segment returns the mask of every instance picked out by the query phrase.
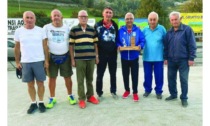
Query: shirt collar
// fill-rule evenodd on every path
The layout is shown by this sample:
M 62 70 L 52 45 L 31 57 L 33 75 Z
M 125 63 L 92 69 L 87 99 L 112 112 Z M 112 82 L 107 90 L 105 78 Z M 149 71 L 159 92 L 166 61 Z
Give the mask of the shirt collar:
M 180 25 L 177 31 L 184 30 L 184 27 L 182 23 L 180 23 Z M 170 31 L 174 31 L 174 27 L 173 26 L 170 30 Z

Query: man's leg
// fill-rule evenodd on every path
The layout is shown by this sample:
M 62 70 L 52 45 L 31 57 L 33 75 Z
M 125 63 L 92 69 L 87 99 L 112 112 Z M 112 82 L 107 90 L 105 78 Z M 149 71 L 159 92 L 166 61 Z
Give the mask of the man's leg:
M 64 77 L 65 83 L 67 90 L 67 94 L 70 95 L 72 94 L 72 82 L 71 77 Z
M 51 99 L 53 97 L 55 97 L 55 93 L 56 83 L 56 76 L 55 78 L 49 77 L 49 83 L 48 88 L 49 86 L 50 95 Z
M 129 81 L 130 70 L 129 69 L 129 61 L 127 60 L 121 59 L 122 68 L 122 72 L 124 84 L 125 91 L 126 91 L 130 92 Z
M 117 63 L 117 52 L 116 54 L 114 53 L 110 55 L 109 56 L 108 61 L 108 65 L 110 76 L 110 85 L 111 83 L 110 92 L 112 93 L 116 93 L 117 88 L 116 81 L 116 77 Z
M 137 94 L 138 92 L 138 84 L 139 70 L 139 58 L 136 59 L 132 61 L 131 62 L 131 70 L 132 84 L 133 94 Z
M 99 63 L 97 65 L 97 71 L 96 86 L 96 91 L 98 96 L 101 96 L 103 93 L 103 79 L 104 73 L 106 69 L 107 63 L 107 59 L 106 55 L 103 55 L 99 54 Z
M 36 81 L 38 89 L 38 93 L 39 101 L 43 101 L 44 94 L 45 90 L 44 83 L 43 81 Z
M 92 81 L 93 83 L 93 77 L 95 62 L 95 60 L 87 60 L 87 67 L 86 68 L 87 70 L 85 76 L 86 74 L 86 85 L 87 89 L 86 96 L 88 100 L 91 96 L 95 95 L 94 94 L 93 87 Z
M 153 63 L 151 62 L 144 61 L 143 63 L 144 73 L 144 83 L 143 83 L 145 90 L 145 96 L 149 96 L 147 95 L 150 94 L 152 90 L 152 80 L 153 76 L 152 78 L 153 67 Z
M 29 83 L 28 81 L 28 92 L 32 102 L 31 103 L 31 104 L 29 108 L 27 111 L 28 114 L 31 114 L 35 112 L 36 109 L 37 111 L 38 105 L 37 107 L 36 97 L 35 82 L 34 81 L 30 81 Z
M 44 68 L 44 63 L 43 61 L 41 62 L 37 62 L 33 63 L 33 70 L 37 85 L 38 88 L 37 93 L 38 91 L 39 103 L 39 111 L 41 112 L 45 112 L 46 108 L 44 104 L 44 101 L 43 101 L 45 89 L 44 84 L 45 79 L 46 81 L 46 76 Z
M 49 78 L 49 82 L 48 87 L 49 87 L 50 95 L 51 98 L 55 97 L 55 91 L 56 85 L 56 81 L 58 73 L 59 65 L 55 64 L 53 60 L 51 58 L 49 62 L 49 67 L 47 71 L 47 74 Z
M 163 61 L 159 61 L 161 62 L 154 62 L 154 72 L 156 87 L 155 88 L 156 94 L 162 94 L 163 90 L 162 92 L 163 82 Z
M 64 63 L 59 65 L 60 67 L 60 76 L 64 77 L 65 84 L 67 89 L 67 94 L 70 95 L 72 94 L 72 82 L 71 77 L 73 74 L 71 63 L 69 56 Z
M 180 99 L 182 100 L 186 100 L 189 98 L 187 97 L 188 91 L 188 83 L 189 69 L 188 61 L 186 60 L 182 61 L 180 61 L 179 67 L 179 71 L 181 86 L 181 92 Z
M 22 63 L 22 81 L 27 83 L 28 87 L 28 92 L 31 99 L 31 104 L 28 110 L 27 111 L 28 114 L 32 114 L 38 107 L 36 101 L 36 92 L 35 87 L 34 76 L 32 66 L 30 63 Z
M 75 60 L 76 62 L 76 70 L 77 78 L 78 90 L 78 94 L 79 98 L 77 99 L 82 100 L 84 101 L 86 98 L 84 86 L 84 80 L 86 72 L 87 65 L 86 64 L 86 60 Z
M 76 104 L 76 100 L 72 94 L 72 82 L 71 77 L 64 77 L 65 83 L 67 89 L 68 99 L 70 104 L 72 105 Z
M 30 81 L 32 82 L 28 82 L 28 92 L 32 102 L 36 102 L 36 94 L 35 85 L 34 87 L 35 83 L 34 81 Z
M 168 85 L 169 91 L 171 95 L 171 97 L 176 98 L 177 96 L 177 81 L 176 83 L 177 77 L 177 72 L 178 68 L 177 63 L 172 61 L 168 61 L 168 74 L 167 72 L 168 76 Z

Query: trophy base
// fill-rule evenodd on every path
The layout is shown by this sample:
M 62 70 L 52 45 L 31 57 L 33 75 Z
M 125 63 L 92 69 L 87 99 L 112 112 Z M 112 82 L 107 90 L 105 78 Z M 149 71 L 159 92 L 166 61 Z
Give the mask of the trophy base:
M 139 47 L 140 46 L 129 46 L 127 47 L 120 47 L 120 51 L 135 50 L 138 51 L 140 50 Z

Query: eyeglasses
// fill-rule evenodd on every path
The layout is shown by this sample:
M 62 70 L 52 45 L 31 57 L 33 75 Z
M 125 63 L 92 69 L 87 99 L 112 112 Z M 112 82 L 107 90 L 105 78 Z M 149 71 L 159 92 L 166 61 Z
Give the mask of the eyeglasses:
M 85 19 L 89 16 L 77 16 L 82 19 Z

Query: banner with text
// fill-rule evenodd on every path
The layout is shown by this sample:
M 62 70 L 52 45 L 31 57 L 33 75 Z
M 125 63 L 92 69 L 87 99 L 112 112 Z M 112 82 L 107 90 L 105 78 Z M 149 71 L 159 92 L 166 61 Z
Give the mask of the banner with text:
M 7 19 L 8 21 L 8 38 L 13 38 L 14 34 L 16 29 L 24 25 L 23 19 L 21 18 L 9 18 Z M 76 25 L 78 25 L 79 22 L 77 18 L 63 18 L 63 23 L 71 28 Z M 96 25 L 95 24 L 95 19 L 91 18 L 89 18 L 87 23 L 92 26 Z

